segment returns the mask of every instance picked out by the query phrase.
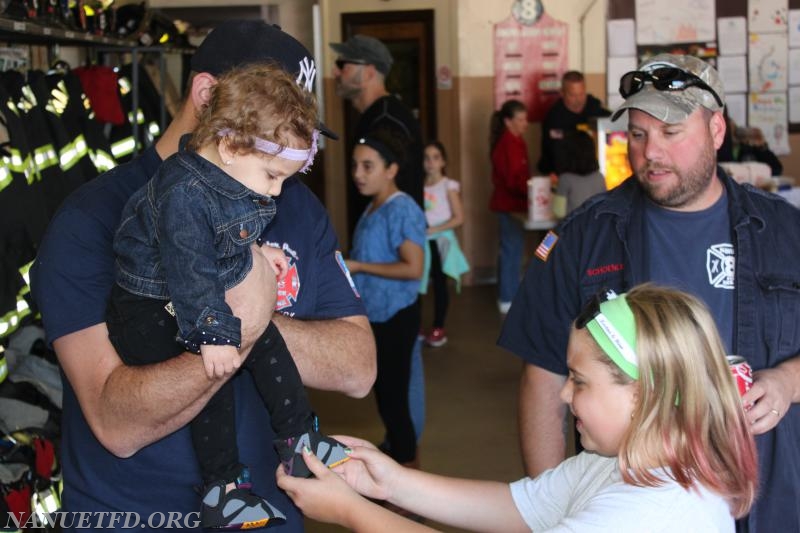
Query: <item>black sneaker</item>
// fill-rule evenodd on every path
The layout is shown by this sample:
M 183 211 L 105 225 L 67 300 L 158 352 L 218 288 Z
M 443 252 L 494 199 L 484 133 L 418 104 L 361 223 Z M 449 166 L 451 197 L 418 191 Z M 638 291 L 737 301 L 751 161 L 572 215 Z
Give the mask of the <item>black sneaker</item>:
M 235 480 L 236 488 L 226 493 L 226 481 L 216 481 L 204 488 L 202 498 L 201 525 L 205 528 L 236 530 L 241 529 L 251 529 L 281 525 L 286 522 L 286 517 L 266 500 L 250 492 L 249 472 L 245 468 L 240 476 Z
M 346 446 L 338 441 L 315 430 L 311 430 L 297 437 L 292 437 L 285 439 L 276 439 L 274 443 L 286 473 L 294 477 L 302 477 L 307 478 L 313 476 L 303 458 L 302 451 L 304 446 L 308 446 L 311 450 L 328 468 L 332 468 L 347 461 L 351 458 L 345 453 Z

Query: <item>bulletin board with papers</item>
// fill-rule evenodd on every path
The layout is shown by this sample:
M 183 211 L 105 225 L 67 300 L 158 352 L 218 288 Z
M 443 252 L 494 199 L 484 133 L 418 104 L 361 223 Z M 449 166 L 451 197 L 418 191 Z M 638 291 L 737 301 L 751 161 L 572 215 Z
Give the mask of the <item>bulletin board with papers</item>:
M 772 150 L 779 155 L 789 154 L 788 132 L 800 132 L 800 0 L 631 0 L 608 0 L 608 61 L 607 65 L 609 105 L 612 109 L 622 102 L 618 92 L 618 81 L 622 74 L 635 68 L 645 58 L 660 52 L 678 52 L 689 53 L 710 61 L 716 65 L 725 86 L 727 111 L 737 124 L 758 127 L 762 129 Z

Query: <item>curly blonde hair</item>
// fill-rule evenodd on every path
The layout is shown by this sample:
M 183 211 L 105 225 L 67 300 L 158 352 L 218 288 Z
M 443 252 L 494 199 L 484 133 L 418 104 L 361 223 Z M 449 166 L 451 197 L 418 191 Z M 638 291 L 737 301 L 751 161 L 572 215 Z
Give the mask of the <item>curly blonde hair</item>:
M 313 132 L 319 122 L 314 95 L 300 87 L 291 75 L 275 63 L 259 63 L 233 69 L 218 78 L 208 103 L 199 113 L 199 122 L 187 147 L 196 150 L 211 142 L 220 144 L 219 132 L 226 129 L 231 131 L 226 137 L 229 149 L 240 154 L 259 153 L 253 146 L 256 137 L 271 141 L 283 146 L 288 146 L 292 136 L 306 141 L 306 146 L 291 146 L 303 150 L 311 145 Z
M 726 353 L 713 319 L 705 305 L 696 298 L 684 292 L 645 284 L 632 289 L 625 297 L 635 318 L 639 369 L 638 400 L 628 432 L 623 439 L 619 453 L 620 469 L 627 483 L 642 486 L 655 486 L 662 483 L 651 470 L 655 464 L 667 467 L 671 477 L 687 490 L 697 482 L 726 498 L 735 517 L 746 515 L 756 496 L 758 472 L 755 443 L 749 431 L 740 397 L 726 359 Z

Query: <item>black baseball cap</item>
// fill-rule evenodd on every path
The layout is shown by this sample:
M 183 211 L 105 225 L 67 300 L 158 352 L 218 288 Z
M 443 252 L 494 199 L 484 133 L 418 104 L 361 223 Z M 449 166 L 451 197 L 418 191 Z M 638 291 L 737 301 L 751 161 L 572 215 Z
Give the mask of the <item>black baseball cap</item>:
M 329 45 L 334 51 L 338 53 L 341 59 L 353 61 L 358 63 L 374 65 L 377 70 L 386 76 L 390 71 L 394 61 L 390 52 L 384 43 L 374 37 L 358 34 L 351 37 L 343 43 L 329 43 Z
M 197 72 L 205 72 L 217 77 L 233 68 L 253 63 L 268 62 L 276 63 L 289 73 L 296 76 L 296 82 L 307 91 L 313 92 L 317 70 L 313 56 L 300 42 L 277 26 L 257 20 L 226 20 L 218 24 L 206 37 L 191 57 L 191 70 Z M 337 135 L 320 122 L 318 126 L 322 134 L 332 139 L 339 139 Z

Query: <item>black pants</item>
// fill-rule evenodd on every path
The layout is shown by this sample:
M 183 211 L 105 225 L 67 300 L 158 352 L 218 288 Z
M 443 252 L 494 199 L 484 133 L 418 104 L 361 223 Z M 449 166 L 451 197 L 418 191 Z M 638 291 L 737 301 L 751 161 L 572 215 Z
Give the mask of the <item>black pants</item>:
M 435 240 L 428 241 L 431 254 L 430 277 L 433 289 L 434 303 L 434 313 L 433 328 L 443 328 L 445 323 L 446 316 L 449 304 L 449 296 L 447 282 L 447 276 L 443 271 L 441 258 L 438 246 Z
M 279 439 L 300 435 L 312 428 L 313 416 L 306 392 L 294 362 L 277 328 L 271 322 L 251 350 L 243 365 L 253 376 L 257 388 L 271 415 L 271 423 Z M 107 315 L 109 338 L 126 365 L 135 366 L 161 362 L 183 353 L 185 349 L 176 342 L 177 325 L 175 320 L 164 308 L 166 302 L 134 295 L 114 285 Z M 204 483 L 220 480 L 231 483 L 239 474 L 243 466 L 239 463 L 235 421 L 235 400 L 232 380 L 228 380 L 190 424 L 194 449 L 199 461 Z
M 377 323 L 371 322 L 372 329 L 376 340 L 377 356 L 377 377 L 374 388 L 379 413 L 385 426 L 389 454 L 400 463 L 412 462 L 416 457 L 416 435 L 411 418 L 408 397 L 412 350 L 419 331 L 421 317 L 419 299 L 409 306 L 401 310 L 386 322 Z

